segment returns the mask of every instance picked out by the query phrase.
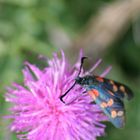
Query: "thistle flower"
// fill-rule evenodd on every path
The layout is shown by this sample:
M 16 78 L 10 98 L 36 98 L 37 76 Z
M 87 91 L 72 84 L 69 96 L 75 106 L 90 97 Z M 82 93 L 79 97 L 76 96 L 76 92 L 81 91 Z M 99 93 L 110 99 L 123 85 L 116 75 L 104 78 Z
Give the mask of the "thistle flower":
M 62 57 L 58 58 L 57 54 L 54 54 L 53 60 L 48 60 L 48 66 L 42 70 L 38 68 L 38 67 L 27 62 L 25 62 L 25 67 L 23 71 L 24 77 L 24 86 L 14 83 L 12 88 L 8 88 L 6 94 L 5 99 L 13 105 L 10 109 L 11 113 L 8 118 L 12 119 L 12 123 L 10 126 L 11 131 L 17 132 L 17 137 L 21 140 L 26 140 L 24 139 L 33 140 L 96 140 L 96 137 L 104 135 L 105 125 L 100 122 L 107 120 L 107 118 L 96 104 L 91 104 L 91 98 L 86 94 L 81 94 L 84 90 L 78 85 L 75 86 L 65 98 L 66 105 L 59 100 L 60 96 L 64 94 L 67 89 L 72 85 L 77 74 L 79 70 L 81 54 L 79 58 L 77 63 L 73 66 L 71 66 L 66 59 L 63 50 L 61 53 Z M 89 72 L 93 71 L 99 64 L 101 60 L 99 60 L 91 69 Z M 102 76 L 106 75 L 110 69 L 108 69 L 103 72 Z M 84 74 L 83 70 L 81 74 Z

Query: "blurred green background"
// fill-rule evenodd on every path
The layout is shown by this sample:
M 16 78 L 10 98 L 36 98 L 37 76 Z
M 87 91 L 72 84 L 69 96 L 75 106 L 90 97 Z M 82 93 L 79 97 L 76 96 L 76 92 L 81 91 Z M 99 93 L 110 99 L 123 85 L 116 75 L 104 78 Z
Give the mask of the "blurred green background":
M 22 70 L 24 61 L 28 60 L 30 62 L 42 66 L 46 65 L 38 59 L 38 55 L 42 54 L 51 58 L 52 52 L 57 51 L 62 47 L 72 63 L 75 59 L 79 52 L 80 48 L 84 49 L 86 55 L 91 58 L 89 66 L 90 66 L 99 58 L 103 58 L 104 63 L 98 70 L 98 75 L 109 63 L 114 67 L 108 76 L 108 77 L 126 84 L 130 86 L 134 92 L 135 98 L 130 103 L 126 102 L 126 111 L 127 120 L 126 127 L 120 130 L 115 128 L 109 123 L 107 123 L 106 136 L 98 139 L 101 140 L 139 140 L 140 138 L 140 84 L 140 1 L 138 0 L 125 1 L 111 0 L 37 0 L 0 0 L 0 140 L 17 140 L 16 136 L 8 130 L 7 126 L 8 122 L 1 117 L 7 113 L 8 104 L 4 102 L 5 87 L 10 85 L 14 81 L 22 83 Z M 73 55 L 73 58 L 69 56 Z

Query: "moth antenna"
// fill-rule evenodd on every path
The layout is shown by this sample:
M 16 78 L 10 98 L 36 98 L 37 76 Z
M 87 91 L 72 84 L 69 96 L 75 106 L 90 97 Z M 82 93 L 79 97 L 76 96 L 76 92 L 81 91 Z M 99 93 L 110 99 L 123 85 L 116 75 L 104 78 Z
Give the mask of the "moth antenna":
M 78 78 L 80 74 L 83 66 L 84 60 L 88 58 L 89 57 L 82 57 L 81 59 L 81 63 L 79 72 L 77 76 Z
M 73 85 L 61 96 L 60 95 L 60 99 L 64 104 L 65 102 L 63 101 L 63 97 L 66 96 L 67 93 L 75 86 L 76 82 L 76 80 Z M 78 78 L 80 74 L 83 66 L 84 60 L 88 58 L 86 57 L 82 57 L 81 59 L 81 63 L 78 75 L 77 76 Z

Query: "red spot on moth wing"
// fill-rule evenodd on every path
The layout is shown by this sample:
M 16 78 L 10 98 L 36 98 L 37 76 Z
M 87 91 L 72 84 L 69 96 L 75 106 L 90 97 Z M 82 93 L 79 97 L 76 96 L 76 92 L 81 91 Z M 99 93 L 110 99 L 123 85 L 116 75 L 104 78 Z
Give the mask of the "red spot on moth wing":
M 88 94 L 95 100 L 96 100 L 96 96 L 94 94 L 92 90 L 88 91 Z
M 99 94 L 98 90 L 94 89 L 92 90 L 95 96 L 98 97 L 99 95 Z
M 125 88 L 122 84 L 119 88 L 124 94 L 125 92 Z
M 107 102 L 107 106 L 111 107 L 114 103 L 114 101 L 115 100 L 111 99 Z
M 117 117 L 117 113 L 116 110 L 112 110 L 111 112 L 111 116 L 112 118 L 116 118 Z
M 100 82 L 104 82 L 104 79 L 101 77 L 97 77 L 96 80 Z
M 99 96 L 99 94 L 98 90 L 94 89 L 89 91 L 88 90 L 88 94 L 95 100 L 97 99 L 95 98 Z
M 116 92 L 118 91 L 118 89 L 117 85 L 113 84 L 113 91 Z
M 109 80 L 109 83 L 113 85 L 114 83 L 114 81 L 113 80 Z

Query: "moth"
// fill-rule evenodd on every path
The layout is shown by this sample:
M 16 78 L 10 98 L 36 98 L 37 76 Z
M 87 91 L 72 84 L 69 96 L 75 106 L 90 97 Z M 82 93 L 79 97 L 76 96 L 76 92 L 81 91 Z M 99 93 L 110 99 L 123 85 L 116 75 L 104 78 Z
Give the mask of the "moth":
M 63 97 L 77 84 L 78 84 L 85 88 L 87 93 L 88 93 L 96 104 L 99 105 L 99 106 L 104 113 L 106 115 L 107 115 L 111 123 L 117 128 L 123 128 L 125 124 L 125 114 L 124 99 L 131 100 L 133 97 L 133 93 L 131 89 L 127 86 L 118 82 L 102 77 L 94 75 L 87 75 L 83 77 L 81 77 L 79 76 L 81 72 L 81 71 L 84 61 L 87 57 L 83 57 L 81 58 L 81 62 L 80 69 L 78 75 L 75 79 L 75 81 L 73 85 L 60 97 L 60 100 L 65 103 L 63 100 Z

